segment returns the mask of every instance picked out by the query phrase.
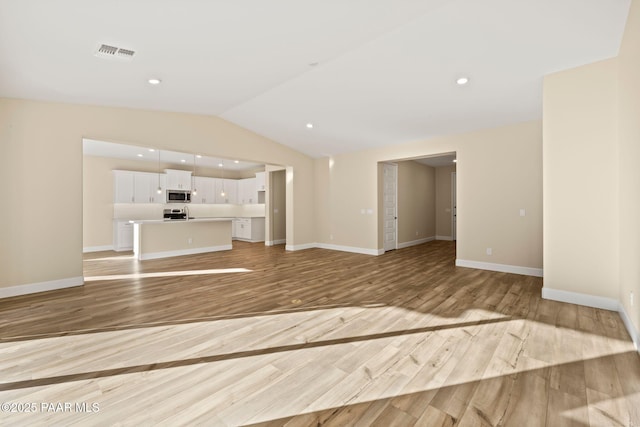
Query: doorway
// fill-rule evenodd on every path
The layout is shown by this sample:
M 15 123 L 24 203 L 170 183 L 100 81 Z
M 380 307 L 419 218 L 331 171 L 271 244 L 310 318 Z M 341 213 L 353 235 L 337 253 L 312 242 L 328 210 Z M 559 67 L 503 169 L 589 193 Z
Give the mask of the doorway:
M 455 151 L 430 156 L 384 161 L 379 163 L 378 176 L 379 193 L 378 206 L 378 231 L 379 253 L 415 246 L 434 241 L 455 241 L 457 237 L 456 168 L 457 164 Z M 449 248 L 447 244 L 442 243 L 435 246 Z
M 286 172 L 285 167 L 275 171 L 274 168 L 269 166 L 270 171 L 267 172 L 268 176 L 269 194 L 266 210 L 266 216 L 268 231 L 268 235 L 265 241 L 265 245 L 270 246 L 286 244 L 287 235 L 286 230 Z

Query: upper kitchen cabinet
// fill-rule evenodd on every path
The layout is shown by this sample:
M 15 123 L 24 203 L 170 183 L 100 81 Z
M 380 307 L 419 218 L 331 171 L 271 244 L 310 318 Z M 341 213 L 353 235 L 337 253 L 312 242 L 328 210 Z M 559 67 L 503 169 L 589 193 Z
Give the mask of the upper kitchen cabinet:
M 216 199 L 215 203 L 220 204 L 238 204 L 238 180 L 230 179 L 217 179 L 215 185 L 215 195 Z M 224 192 L 224 196 L 222 195 Z
M 192 190 L 191 203 L 198 204 L 212 204 L 216 203 L 216 184 L 217 178 L 202 177 L 196 176 L 194 179 L 194 187 Z M 193 193 L 197 190 L 197 194 Z
M 257 199 L 258 201 L 256 186 L 256 178 L 249 178 L 245 179 L 238 180 L 238 204 L 254 204 L 258 203 Z
M 157 193 L 158 187 L 164 189 L 163 180 L 164 182 L 164 174 L 139 172 L 134 172 L 134 203 L 165 203 L 165 191 L 161 190 L 160 194 Z
M 259 191 L 265 191 L 266 189 L 266 172 L 259 172 L 255 174 L 256 178 L 256 190 Z
M 141 172 L 114 170 L 114 203 L 164 203 L 164 191 L 160 194 L 157 193 L 158 186 L 164 189 L 164 174 Z
M 134 192 L 134 172 L 128 171 L 113 170 L 114 182 L 114 203 L 135 203 Z
M 167 181 L 166 182 L 166 190 L 191 190 L 191 179 L 192 171 L 187 171 L 170 169 L 166 169 L 165 172 Z

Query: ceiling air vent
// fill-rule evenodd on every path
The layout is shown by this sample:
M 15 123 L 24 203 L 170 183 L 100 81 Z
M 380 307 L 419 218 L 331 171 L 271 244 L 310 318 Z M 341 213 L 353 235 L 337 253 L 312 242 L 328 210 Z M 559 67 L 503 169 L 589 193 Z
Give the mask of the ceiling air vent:
M 132 60 L 135 53 L 133 50 L 131 50 L 117 47 L 104 44 L 101 44 L 95 52 L 95 56 L 103 58 L 117 58 L 127 60 Z

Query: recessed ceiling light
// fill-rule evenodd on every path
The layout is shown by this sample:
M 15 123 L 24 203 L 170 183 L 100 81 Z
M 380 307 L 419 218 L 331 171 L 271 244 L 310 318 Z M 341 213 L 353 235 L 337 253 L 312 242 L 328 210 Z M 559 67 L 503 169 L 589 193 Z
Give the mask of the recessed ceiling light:
M 156 78 L 150 78 L 149 80 L 148 78 L 148 83 L 152 85 L 159 85 L 161 82 L 161 80 Z
M 147 150 L 150 152 L 155 152 L 155 149 L 151 148 Z
M 457 84 L 460 85 L 466 85 L 469 81 L 470 80 L 466 77 L 459 77 L 456 81 Z
M 308 123 L 307 122 L 306 127 L 310 129 L 313 128 L 313 124 L 312 123 Z
M 237 160 L 236 160 L 233 162 L 237 164 L 240 162 Z
M 143 157 L 143 154 L 137 154 L 137 157 Z
M 184 163 L 187 161 L 184 159 L 179 160 L 183 163 Z
M 202 158 L 202 156 L 198 154 L 198 155 L 195 156 L 198 158 Z
M 223 163 L 219 163 L 218 165 L 219 167 L 223 167 L 224 166 Z

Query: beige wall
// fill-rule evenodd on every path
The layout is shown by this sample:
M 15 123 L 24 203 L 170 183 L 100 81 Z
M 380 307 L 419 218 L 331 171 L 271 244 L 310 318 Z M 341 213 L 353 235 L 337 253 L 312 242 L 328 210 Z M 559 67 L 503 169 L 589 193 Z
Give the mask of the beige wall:
M 617 91 L 617 60 L 612 59 L 547 76 L 544 80 L 544 131 L 544 246 L 545 288 L 575 292 L 618 299 L 618 276 L 618 196 Z
M 382 247 L 382 220 L 378 215 L 379 187 L 378 162 L 413 159 L 425 156 L 457 152 L 458 208 L 458 236 L 457 259 L 535 268 L 542 268 L 542 126 L 539 120 L 492 129 L 391 146 L 335 156 L 326 162 L 316 161 L 316 177 L 328 174 L 329 178 L 319 189 L 327 203 L 319 208 L 318 216 L 326 218 L 329 226 L 316 236 L 319 242 L 376 250 Z M 364 208 L 373 208 L 373 215 L 363 215 L 359 212 Z M 527 216 L 519 217 L 520 208 L 526 209 Z M 486 247 L 493 248 L 493 256 L 486 255 Z
M 451 174 L 456 171 L 455 165 L 450 166 L 442 166 L 436 168 L 436 236 L 443 238 L 452 238 L 452 178 Z
M 396 241 L 400 244 L 426 238 L 435 237 L 435 168 L 413 161 L 398 162 L 397 195 L 398 237 Z
M 547 76 L 544 81 L 544 112 L 545 284 L 546 289 L 574 292 L 619 301 L 636 330 L 640 330 L 640 312 L 638 300 L 640 293 L 640 185 L 640 143 L 640 84 L 637 78 L 640 73 L 640 4 L 637 0 L 632 3 L 620 51 L 618 57 Z M 630 296 L 633 291 L 636 302 L 631 306 Z
M 232 245 L 232 220 L 227 221 L 211 221 L 201 222 L 197 221 L 146 223 L 137 224 L 139 236 L 139 247 L 135 248 L 136 255 L 142 259 L 165 252 L 194 251 L 204 248 L 211 248 Z
M 83 165 L 82 138 L 88 138 L 178 151 L 197 152 L 207 155 L 291 166 L 290 170 L 295 179 L 287 182 L 287 196 L 292 199 L 288 207 L 295 216 L 287 214 L 292 221 L 288 222 L 287 239 L 294 245 L 314 242 L 314 211 L 313 180 L 314 161 L 307 156 L 216 117 L 174 113 L 5 99 L 0 99 L 0 175 L 8 183 L 21 183 L 7 187 L 7 196 L 18 209 L 7 210 L 0 225 L 3 243 L 0 247 L 0 288 L 82 276 L 83 193 L 82 188 Z M 64 216 L 52 214 L 52 208 L 57 212 L 64 212 Z
M 640 332 L 640 165 L 640 82 L 638 78 L 640 74 L 640 1 L 634 0 L 631 7 L 618 60 L 619 95 L 619 181 L 619 226 L 620 300 L 635 326 L 636 330 Z M 632 307 L 630 303 L 630 294 L 633 290 L 635 302 Z

